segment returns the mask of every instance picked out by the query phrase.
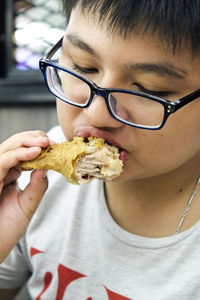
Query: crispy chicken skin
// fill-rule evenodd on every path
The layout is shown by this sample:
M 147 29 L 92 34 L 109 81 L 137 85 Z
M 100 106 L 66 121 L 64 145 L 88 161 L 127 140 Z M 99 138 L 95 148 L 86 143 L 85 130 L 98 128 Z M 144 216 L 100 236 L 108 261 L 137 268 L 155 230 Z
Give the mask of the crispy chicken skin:
M 36 159 L 29 161 L 24 161 L 20 163 L 23 170 L 41 169 L 54 170 L 65 176 L 67 180 L 73 184 L 78 184 L 87 183 L 93 179 L 97 178 L 110 181 L 120 175 L 122 171 L 123 163 L 119 158 L 119 153 L 116 147 L 108 145 L 102 138 L 90 137 L 87 139 L 80 137 L 75 137 L 71 142 L 67 141 L 59 144 L 55 144 L 44 149 Z

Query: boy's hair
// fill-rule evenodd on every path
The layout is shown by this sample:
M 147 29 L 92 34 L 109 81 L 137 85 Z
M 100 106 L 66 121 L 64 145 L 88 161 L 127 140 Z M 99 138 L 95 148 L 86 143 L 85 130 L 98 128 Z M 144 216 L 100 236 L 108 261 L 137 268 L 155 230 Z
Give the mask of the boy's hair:
M 68 23 L 72 9 L 79 5 L 83 12 L 87 14 L 88 13 L 94 16 L 95 20 L 102 24 L 106 21 L 107 28 L 111 32 L 116 32 L 125 38 L 133 33 L 138 34 L 155 33 L 164 41 L 173 46 L 174 51 L 180 46 L 185 46 L 185 48 L 190 50 L 192 54 L 196 54 L 200 49 L 200 0 L 61 0 L 66 18 Z

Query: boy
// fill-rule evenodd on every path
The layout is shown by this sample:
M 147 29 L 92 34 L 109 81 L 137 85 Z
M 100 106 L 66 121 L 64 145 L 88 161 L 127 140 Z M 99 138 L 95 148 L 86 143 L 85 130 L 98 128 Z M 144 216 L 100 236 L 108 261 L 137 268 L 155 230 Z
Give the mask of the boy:
M 200 59 L 199 55 L 200 47 L 200 1 L 166 0 L 162 1 L 148 0 L 115 1 L 111 0 L 62 0 L 68 22 L 65 36 L 40 64 L 50 90 L 57 98 L 58 116 L 62 130 L 55 127 L 49 134 L 49 138 L 41 131 L 16 134 L 0 146 L 0 176 L 1 188 L 0 219 L 1 259 L 0 276 L 0 299 L 12 299 L 19 289 L 25 287 L 24 295 L 19 299 L 86 299 L 133 300 L 200 299 L 200 200 L 199 180 L 200 166 Z M 124 164 L 122 176 L 111 182 L 93 181 L 88 185 L 74 186 L 66 182 L 60 174 L 48 172 L 49 188 L 43 198 L 47 185 L 47 180 L 43 171 L 34 171 L 27 187 L 23 190 L 28 181 L 26 173 L 21 180 L 21 190 L 17 190 L 16 181 L 20 174 L 19 161 L 31 159 L 37 156 L 42 148 L 49 145 L 50 139 L 55 141 L 70 140 L 75 136 L 97 136 L 118 147 Z M 39 207 L 28 225 L 30 219 L 42 197 Z M 18 244 L 14 245 L 26 229 L 25 234 Z

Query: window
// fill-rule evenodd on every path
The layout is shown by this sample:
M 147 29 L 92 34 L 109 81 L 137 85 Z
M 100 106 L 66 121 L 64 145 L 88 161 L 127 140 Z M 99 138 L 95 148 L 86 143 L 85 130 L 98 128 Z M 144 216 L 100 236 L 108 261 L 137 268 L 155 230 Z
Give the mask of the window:
M 65 28 L 65 22 L 64 18 L 60 12 L 57 0 L 1 0 L 0 3 L 0 104 L 19 104 L 35 104 L 54 103 L 55 99 L 51 96 L 46 87 L 41 73 L 39 69 L 38 61 L 43 56 L 47 49 L 59 39 L 63 35 Z

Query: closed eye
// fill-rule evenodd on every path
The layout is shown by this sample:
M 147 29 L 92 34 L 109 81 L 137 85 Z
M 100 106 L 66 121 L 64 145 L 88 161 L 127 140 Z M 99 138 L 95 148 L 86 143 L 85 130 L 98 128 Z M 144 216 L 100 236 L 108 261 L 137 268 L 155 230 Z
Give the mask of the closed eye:
M 78 72 L 79 73 L 84 75 L 85 74 L 93 74 L 98 72 L 99 71 L 95 68 L 85 68 L 78 65 L 74 63 L 73 62 L 72 67 L 73 70 Z
M 162 98 L 167 98 L 174 93 L 170 91 L 155 91 L 144 88 L 143 86 L 137 83 L 134 83 L 134 84 L 139 90 L 140 91 L 154 96 Z

